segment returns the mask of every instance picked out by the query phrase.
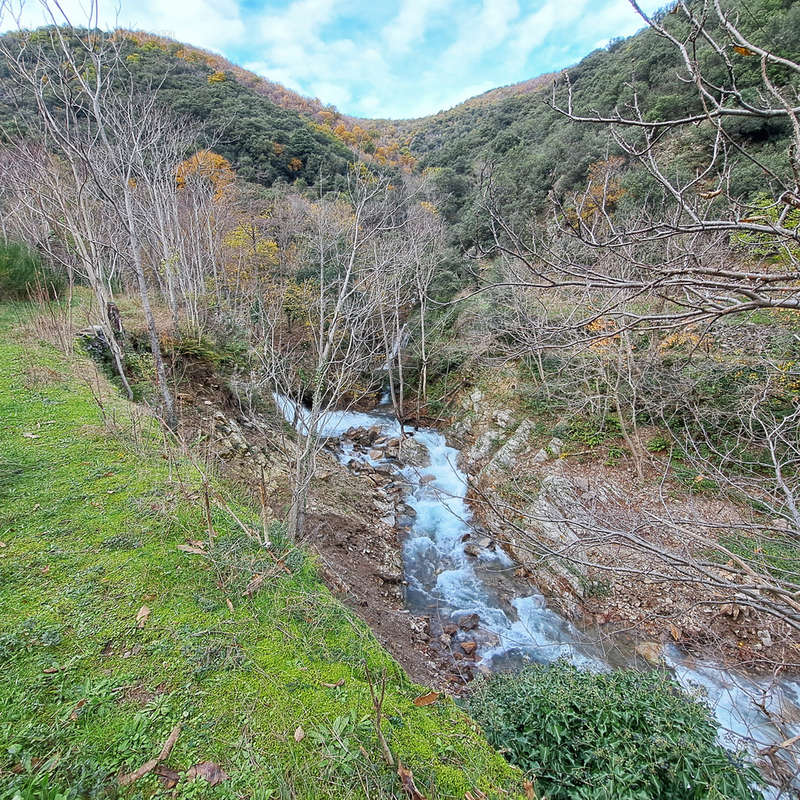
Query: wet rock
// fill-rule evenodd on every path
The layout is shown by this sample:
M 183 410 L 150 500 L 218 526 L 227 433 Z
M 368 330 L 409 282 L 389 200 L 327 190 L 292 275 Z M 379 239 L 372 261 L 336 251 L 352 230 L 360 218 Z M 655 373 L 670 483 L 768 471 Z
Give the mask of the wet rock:
M 442 626 L 443 632 L 451 636 L 455 635 L 458 631 L 458 626 L 453 623 L 448 623 Z
M 467 544 L 464 548 L 465 554 L 469 556 L 474 558 L 478 557 L 480 551 L 477 545 L 473 544 Z
M 659 664 L 662 658 L 662 653 L 663 649 L 662 645 L 656 642 L 641 642 L 635 646 L 635 652 L 650 663 L 655 665 Z
M 397 450 L 397 456 L 404 464 L 420 468 L 424 468 L 430 466 L 430 455 L 428 449 L 425 444 L 412 437 L 406 437 L 402 442 L 398 439 L 393 440 L 387 447 L 391 447 Z
M 379 449 L 369 449 L 368 454 L 369 458 L 373 460 L 381 460 L 384 456 L 384 452 Z
M 461 617 L 458 622 L 458 626 L 463 630 L 468 631 L 476 629 L 478 626 L 480 619 L 478 613 L 473 613 Z
M 444 646 L 448 647 L 451 645 L 452 637 L 448 634 L 444 633 L 439 636 L 439 640 Z
M 473 654 L 477 649 L 477 643 L 472 640 L 461 642 L 461 649 L 468 655 Z
M 477 545 L 482 549 L 489 549 L 492 545 L 492 540 L 488 537 L 483 537 L 477 541 Z

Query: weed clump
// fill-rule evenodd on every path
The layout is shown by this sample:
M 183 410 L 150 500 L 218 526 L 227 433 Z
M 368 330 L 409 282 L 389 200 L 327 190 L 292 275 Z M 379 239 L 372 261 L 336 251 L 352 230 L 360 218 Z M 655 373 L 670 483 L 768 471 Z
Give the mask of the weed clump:
M 514 675 L 498 675 L 480 682 L 470 702 L 470 713 L 481 724 L 491 743 L 506 752 L 508 759 L 536 778 L 537 794 L 555 800 L 636 800 L 647 797 L 656 800 L 710 799 L 753 800 L 762 796 L 756 787 L 761 781 L 757 769 L 726 751 L 716 740 L 716 727 L 706 706 L 688 698 L 670 678 L 663 673 L 622 670 L 607 674 L 585 673 L 566 663 L 533 665 Z
M 36 252 L 22 244 L 0 240 L 0 299 L 11 300 L 24 300 L 35 294 L 42 294 L 48 297 L 57 297 L 64 288 L 64 278 L 46 266 Z

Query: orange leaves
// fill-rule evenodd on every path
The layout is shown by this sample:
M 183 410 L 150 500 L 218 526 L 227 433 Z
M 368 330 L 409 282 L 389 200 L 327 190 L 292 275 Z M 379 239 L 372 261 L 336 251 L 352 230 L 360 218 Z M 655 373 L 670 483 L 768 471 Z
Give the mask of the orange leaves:
M 176 182 L 179 188 L 186 188 L 192 180 L 208 181 L 214 189 L 214 199 L 218 200 L 223 196 L 227 188 L 235 179 L 235 174 L 228 160 L 211 150 L 204 149 L 199 151 L 179 164 L 176 171 Z
M 430 705 L 434 703 L 439 698 L 440 694 L 434 691 L 432 691 L 417 697 L 413 700 L 413 704 L 418 707 Z
M 297 157 L 290 158 L 288 165 L 288 169 L 292 172 L 297 172 L 301 170 L 303 166 L 303 162 Z

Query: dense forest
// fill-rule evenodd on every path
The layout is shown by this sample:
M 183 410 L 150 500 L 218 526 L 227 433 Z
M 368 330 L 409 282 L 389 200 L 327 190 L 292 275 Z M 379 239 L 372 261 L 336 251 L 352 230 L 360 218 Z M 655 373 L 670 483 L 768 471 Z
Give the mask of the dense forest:
M 787 0 L 681 0 L 642 20 L 642 31 L 593 52 L 569 69 L 490 91 L 431 117 L 411 120 L 361 120 L 265 80 L 214 54 L 148 32 L 71 26 L 56 2 L 44 2 L 58 24 L 0 35 L 0 650 L 9 678 L 0 690 L 0 800 L 136 797 L 644 800 L 759 800 L 796 797 L 800 784 L 800 4 Z

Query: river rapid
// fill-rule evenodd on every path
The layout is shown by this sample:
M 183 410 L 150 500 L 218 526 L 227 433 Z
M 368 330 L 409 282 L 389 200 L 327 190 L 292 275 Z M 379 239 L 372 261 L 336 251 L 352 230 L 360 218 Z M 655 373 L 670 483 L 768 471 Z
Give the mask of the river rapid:
M 476 641 L 476 665 L 483 671 L 511 670 L 531 661 L 545 663 L 565 659 L 583 670 L 606 671 L 620 667 L 653 668 L 635 653 L 635 642 L 581 630 L 554 610 L 526 579 L 515 576 L 516 564 L 503 550 L 484 538 L 484 545 L 467 553 L 465 540 L 475 540 L 475 523 L 467 500 L 468 478 L 458 466 L 459 450 L 448 445 L 442 433 L 432 429 L 408 429 L 404 432 L 427 450 L 429 465 L 415 467 L 360 451 L 343 435 L 355 428 L 379 428 L 383 437 L 401 436 L 400 426 L 395 418 L 379 409 L 374 413 L 336 411 L 326 414 L 318 424 L 320 434 L 330 440 L 339 462 L 349 466 L 389 467 L 404 488 L 404 504 L 412 511 L 397 522 L 404 530 L 403 559 L 407 585 L 406 604 L 411 613 L 430 617 L 433 632 L 450 630 L 454 647 L 467 640 Z M 707 703 L 719 725 L 719 741 L 731 750 L 746 749 L 754 753 L 800 735 L 800 681 L 767 678 L 730 671 L 713 662 L 694 659 L 671 644 L 662 649 L 663 665 L 688 694 Z M 285 418 L 303 434 L 308 413 L 281 396 L 274 398 Z M 798 771 L 799 743 L 777 750 L 789 770 Z M 458 623 L 471 615 L 477 615 L 477 626 L 465 631 Z M 787 797 L 768 788 L 766 798 Z M 800 790 L 800 777 L 795 775 L 795 788 Z

